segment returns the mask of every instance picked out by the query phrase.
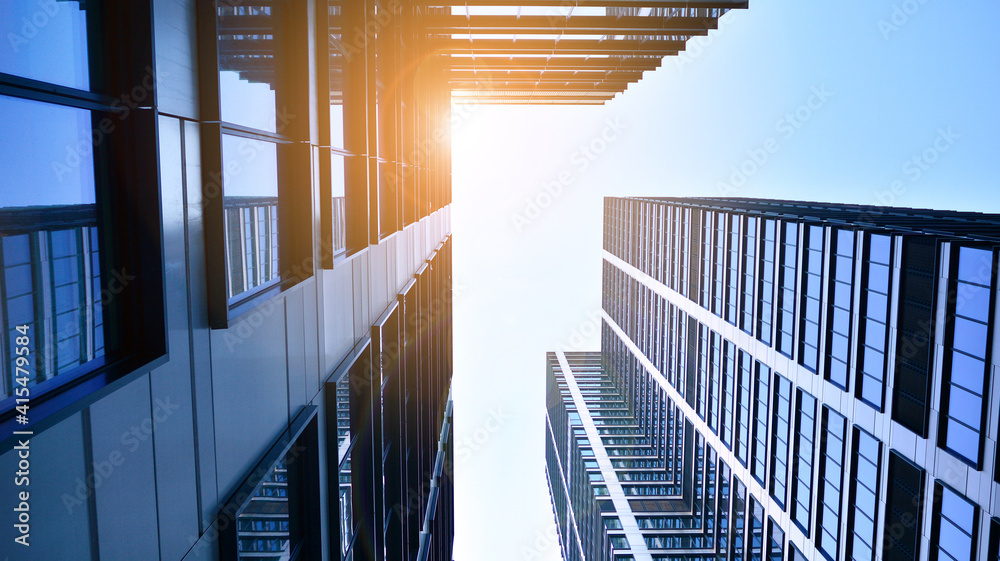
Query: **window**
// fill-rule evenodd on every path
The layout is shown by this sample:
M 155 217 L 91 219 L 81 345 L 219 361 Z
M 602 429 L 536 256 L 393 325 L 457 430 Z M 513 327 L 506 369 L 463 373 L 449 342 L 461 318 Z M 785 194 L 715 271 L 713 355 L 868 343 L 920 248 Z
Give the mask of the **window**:
M 789 447 L 789 436 L 791 405 L 791 383 L 785 378 L 775 373 L 774 381 L 773 398 L 774 408 L 772 413 L 771 466 L 770 493 L 782 508 L 786 506 L 787 486 L 787 466 Z
M 767 441 L 768 421 L 768 411 L 770 395 L 769 388 L 770 369 L 764 364 L 757 362 L 756 367 L 754 417 L 754 446 L 751 456 L 751 473 L 761 484 L 766 486 Z
M 776 349 L 783 354 L 790 357 L 793 353 L 795 304 L 798 236 L 798 224 L 793 222 L 783 222 L 779 274 L 778 281 L 779 285 L 778 292 L 777 334 Z
M 920 557 L 921 528 L 924 480 L 924 471 L 893 451 L 889 452 L 888 477 L 882 557 L 883 561 L 918 561 Z
M 875 556 L 874 551 L 877 515 L 881 449 L 881 444 L 877 439 L 855 426 L 854 433 L 850 504 L 847 526 L 851 535 L 847 543 L 847 557 L 856 561 L 873 561 Z
M 889 296 L 891 273 L 890 258 L 891 238 L 887 235 L 868 234 L 865 241 L 862 278 L 861 309 L 860 329 L 858 339 L 862 343 L 859 348 L 858 369 L 858 397 L 881 412 L 883 405 L 888 334 Z
M 753 495 L 749 495 L 749 501 L 750 507 L 749 511 L 751 527 L 751 539 L 748 554 L 748 559 L 752 561 L 762 561 L 765 553 L 764 546 L 764 526 L 765 518 L 763 506 L 755 499 Z
M 732 512 L 731 516 L 732 524 L 732 547 L 733 559 L 743 559 L 744 555 L 745 532 L 746 516 L 746 487 L 738 478 L 734 476 L 733 481 L 733 491 Z
M 726 254 L 725 247 L 727 215 L 722 213 L 716 213 L 715 218 L 714 238 L 713 271 L 713 289 L 712 312 L 723 318 L 725 312 L 723 308 L 726 293 L 725 282 L 726 275 L 725 262 Z
M 735 454 L 738 460 L 745 466 L 747 463 L 749 448 L 750 410 L 751 406 L 753 381 L 753 359 L 749 354 L 741 350 L 740 359 L 739 382 L 737 400 L 737 417 L 735 443 Z
M 801 308 L 800 349 L 799 363 L 814 372 L 818 371 L 819 353 L 820 319 L 824 246 L 824 228 L 820 226 L 807 226 L 804 231 L 804 245 L 802 269 L 803 279 Z
M 301 196 L 293 186 L 308 184 L 312 173 L 307 151 L 303 162 L 302 152 L 290 146 L 308 135 L 308 124 L 289 109 L 308 102 L 309 91 L 294 87 L 303 77 L 291 57 L 308 37 L 295 25 L 306 19 L 300 5 L 283 0 L 252 6 L 235 5 L 227 0 L 200 3 L 202 118 L 211 125 L 202 129 L 202 170 L 205 186 L 204 210 L 209 269 L 209 312 L 212 328 L 226 328 L 229 320 L 252 305 L 251 299 L 271 297 L 281 289 L 282 270 L 313 256 L 311 244 L 282 241 L 308 238 L 308 224 L 283 221 L 282 215 L 309 215 L 310 197 Z M 307 273 L 301 265 L 286 280 L 294 282 Z M 268 46 L 261 54 L 261 42 Z
M 705 324 L 699 324 L 699 339 L 697 371 L 698 381 L 697 410 L 698 416 L 704 420 L 708 418 L 706 415 L 709 401 L 708 393 L 710 385 L 709 379 L 710 373 L 710 356 L 711 352 L 710 343 L 711 332 Z
M 310 406 L 301 412 L 235 494 L 232 502 L 220 510 L 219 517 L 219 537 L 220 559 L 224 561 L 243 561 L 257 559 L 286 559 L 290 561 L 318 558 L 321 553 L 319 518 L 319 478 L 316 407 Z M 224 518 L 235 516 L 235 524 Z
M 67 404 L 77 403 L 121 377 L 140 374 L 138 369 L 166 353 L 165 342 L 158 178 L 147 171 L 159 167 L 155 113 L 149 107 L 155 94 L 155 77 L 152 73 L 152 24 L 148 6 L 122 4 L 111 11 L 100 2 L 20 2 L 0 0 L 0 29 L 7 45 L 0 56 L 0 110 L 4 126 L 0 138 L 0 190 L 0 330 L 0 425 L 9 431 L 29 429 L 44 419 L 60 417 Z M 16 424 L 18 399 L 31 399 L 30 425 Z M 58 402 L 42 403 L 58 394 Z
M 853 301 L 855 239 L 853 231 L 838 229 L 833 231 L 831 242 L 832 259 L 831 264 L 827 327 L 826 379 L 841 389 L 848 390 L 848 381 L 851 346 L 851 332 Z
M 728 340 L 724 340 L 721 376 L 721 384 L 722 388 L 720 410 L 720 420 L 721 440 L 726 447 L 732 450 L 733 436 L 733 416 L 735 381 L 737 376 L 736 365 L 737 350 L 734 344 Z
M 709 395 L 707 415 L 710 430 L 718 434 L 720 401 L 722 357 L 721 351 L 722 339 L 718 333 L 711 331 L 711 352 L 709 358 L 709 366 L 708 370 L 709 378 Z
M 941 446 L 978 468 L 981 462 L 983 425 L 986 413 L 985 400 L 989 378 L 987 374 L 991 332 L 989 323 L 992 316 L 995 271 L 994 256 L 990 250 L 959 246 L 952 270 L 951 292 L 956 296 L 949 302 L 948 318 L 953 318 L 946 327 L 945 353 L 941 414 Z
M 844 417 L 824 406 L 823 411 L 820 459 L 817 525 L 817 547 L 829 560 L 838 559 L 840 522 L 844 460 L 844 453 L 846 424 Z
M 768 517 L 768 541 L 767 561 L 783 561 L 784 555 L 784 533 L 780 526 L 775 522 L 773 518 Z
M 757 338 L 767 345 L 771 345 L 774 285 L 775 221 L 769 219 L 763 221 L 758 262 L 758 295 L 757 318 Z
M 714 311 L 713 289 L 714 284 L 713 279 L 714 268 L 713 263 L 713 224 L 716 214 L 710 211 L 706 211 L 703 215 L 702 235 L 701 284 L 701 294 L 700 303 L 702 307 L 710 311 Z
M 791 511 L 792 519 L 808 537 L 810 533 L 810 524 L 813 480 L 813 464 L 816 404 L 816 398 L 800 389 L 797 390 L 793 466 L 792 507 Z
M 940 482 L 935 482 L 934 513 L 932 520 L 931 550 L 930 561 L 974 561 L 977 545 L 978 507 Z
M 741 329 L 749 334 L 754 334 L 754 314 L 756 279 L 755 275 L 757 260 L 756 254 L 757 246 L 756 236 L 757 230 L 757 218 L 748 216 L 745 220 L 745 227 L 743 235 L 743 256 L 741 284 L 741 299 L 742 305 L 741 309 L 740 324 Z
M 739 290 L 740 275 L 739 271 L 740 259 L 740 215 L 731 213 L 728 217 L 729 222 L 728 241 L 728 248 L 726 264 L 727 269 L 726 284 L 726 309 L 725 318 L 730 324 L 737 325 L 739 317 Z

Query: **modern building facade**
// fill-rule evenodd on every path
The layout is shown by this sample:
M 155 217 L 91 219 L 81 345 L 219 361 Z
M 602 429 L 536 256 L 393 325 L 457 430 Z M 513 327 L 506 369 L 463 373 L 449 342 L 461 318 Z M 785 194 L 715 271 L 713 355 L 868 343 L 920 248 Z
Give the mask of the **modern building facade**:
M 450 95 L 438 55 L 422 48 L 425 32 L 410 25 L 415 8 L 410 3 L 375 23 L 376 2 L 139 0 L 0 2 L 0 129 L 0 394 L 0 558 L 15 560 L 450 560 L 453 530 L 451 375 Z
M 997 559 L 1000 534 L 999 377 L 994 353 L 1000 216 L 977 213 L 744 199 L 609 198 L 605 200 L 602 352 L 548 356 L 547 470 L 565 559 L 729 559 L 969 561 Z

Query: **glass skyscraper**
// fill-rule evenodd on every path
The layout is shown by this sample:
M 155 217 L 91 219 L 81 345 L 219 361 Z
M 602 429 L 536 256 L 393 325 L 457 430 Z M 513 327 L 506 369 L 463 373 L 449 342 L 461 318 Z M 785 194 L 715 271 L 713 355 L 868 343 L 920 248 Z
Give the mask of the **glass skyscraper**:
M 600 352 L 548 354 L 547 471 L 564 559 L 596 560 L 707 559 L 954 561 L 997 559 L 1000 536 L 1000 455 L 996 446 L 1000 416 L 994 347 L 1000 216 L 976 213 L 749 199 L 609 198 L 605 200 L 603 271 L 603 326 Z

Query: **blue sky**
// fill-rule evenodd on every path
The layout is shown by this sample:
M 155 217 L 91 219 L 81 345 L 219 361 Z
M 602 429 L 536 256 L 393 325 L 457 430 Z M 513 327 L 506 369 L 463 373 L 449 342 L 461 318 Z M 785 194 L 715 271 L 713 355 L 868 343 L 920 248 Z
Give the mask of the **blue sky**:
M 726 14 L 718 31 L 692 41 L 685 56 L 665 59 L 662 66 L 603 107 L 456 107 L 453 123 L 455 325 L 456 561 L 528 560 L 555 561 L 559 558 L 544 471 L 544 352 L 557 349 L 598 350 L 595 314 L 600 308 L 601 218 L 603 196 L 745 196 L 999 212 L 1000 145 L 995 134 L 1000 120 L 1000 36 L 993 27 L 1000 16 L 1000 4 L 968 0 L 751 0 L 751 8 Z

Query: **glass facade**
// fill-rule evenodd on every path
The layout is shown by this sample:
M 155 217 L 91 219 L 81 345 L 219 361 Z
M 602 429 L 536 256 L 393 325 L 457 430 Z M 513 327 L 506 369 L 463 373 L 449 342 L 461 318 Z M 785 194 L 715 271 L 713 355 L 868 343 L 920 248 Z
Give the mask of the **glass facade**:
M 631 389 L 628 399 L 648 400 L 650 382 L 661 381 L 662 392 L 656 394 L 691 433 L 687 445 L 664 455 L 672 469 L 694 461 L 689 484 L 687 472 L 674 472 L 669 481 L 696 500 L 693 512 L 714 512 L 703 500 L 724 487 L 722 481 L 710 475 L 732 464 L 728 498 L 716 495 L 715 517 L 704 517 L 702 527 L 727 523 L 727 530 L 697 538 L 716 543 L 715 559 L 919 561 L 922 539 L 930 535 L 931 559 L 974 560 L 983 540 L 980 515 L 992 516 L 992 490 L 983 480 L 1000 481 L 994 466 L 982 460 L 997 418 L 987 405 L 992 389 L 991 321 L 996 314 L 996 248 L 990 241 L 960 242 L 970 221 L 991 220 L 975 213 L 943 216 L 933 232 L 916 232 L 917 211 L 903 210 L 885 214 L 878 224 L 857 220 L 857 207 L 773 201 L 686 199 L 630 199 L 627 208 L 609 200 L 609 210 L 621 224 L 660 214 L 692 220 L 686 237 L 674 240 L 669 230 L 657 242 L 668 248 L 689 240 L 676 282 L 688 282 L 694 291 L 671 292 L 653 275 L 656 250 L 644 249 L 637 257 L 627 249 L 636 239 L 608 240 L 604 257 L 604 302 L 607 315 L 602 334 L 602 355 Z M 930 493 L 927 480 L 964 480 L 967 468 L 929 451 L 934 446 L 968 465 L 970 497 L 937 484 L 935 522 L 922 508 Z M 708 541 L 647 534 L 649 528 L 683 527 L 644 510 L 642 526 L 646 545 L 678 548 Z M 940 389 L 940 420 L 919 431 L 919 417 L 929 416 L 934 387 Z M 636 487 L 625 495 L 646 500 L 669 495 L 668 490 Z M 652 559 L 706 559 L 702 551 L 653 554 Z M 630 449 L 629 467 L 653 460 L 655 453 Z M 954 494 L 976 511 L 947 507 Z M 639 279 L 618 265 L 621 260 L 649 276 Z M 917 459 L 913 459 L 908 430 L 916 432 Z M 661 378 L 644 371 L 647 363 L 660 370 Z M 608 455 L 617 459 L 625 452 L 609 446 Z M 633 548 L 628 555 L 646 558 Z

